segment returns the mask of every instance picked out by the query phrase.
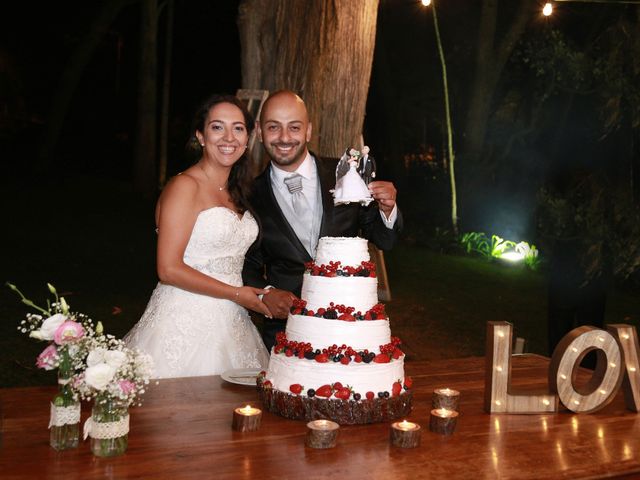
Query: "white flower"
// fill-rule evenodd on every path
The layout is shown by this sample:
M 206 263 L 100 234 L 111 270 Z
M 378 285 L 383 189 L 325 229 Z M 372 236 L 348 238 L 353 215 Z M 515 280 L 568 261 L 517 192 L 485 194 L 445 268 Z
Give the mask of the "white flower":
M 119 368 L 127 359 L 127 355 L 123 351 L 117 350 L 110 350 L 105 353 L 104 361 L 115 369 Z
M 30 333 L 30 337 L 42 340 L 53 340 L 55 331 L 57 330 L 59 326 L 67 320 L 67 318 L 65 315 L 58 313 L 44 320 L 39 330 L 35 330 Z
M 85 382 L 91 387 L 97 390 L 101 391 L 105 389 L 114 377 L 116 370 L 115 368 L 105 363 L 101 363 L 87 368 L 85 372 Z
M 107 351 L 105 348 L 99 347 L 90 352 L 87 357 L 86 363 L 89 368 L 102 363 L 105 363 L 105 358 Z

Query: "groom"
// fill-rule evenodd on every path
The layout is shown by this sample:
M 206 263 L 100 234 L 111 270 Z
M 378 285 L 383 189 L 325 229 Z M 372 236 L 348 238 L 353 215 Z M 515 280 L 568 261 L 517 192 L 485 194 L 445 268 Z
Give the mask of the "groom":
M 270 289 L 262 299 L 274 317 L 264 320 L 263 339 L 268 349 L 275 345 L 275 334 L 285 329 L 287 316 L 292 303 L 300 294 L 305 262 L 311 261 L 319 238 L 324 236 L 365 237 L 384 250 L 392 248 L 402 224 L 402 218 L 396 206 L 396 189 L 391 182 L 375 181 L 368 184 L 375 202 L 367 207 L 354 204 L 334 206 L 330 191 L 335 185 L 336 162 L 326 165 L 307 150 L 307 143 L 311 137 L 312 128 L 304 102 L 299 96 L 288 90 L 273 92 L 264 103 L 257 127 L 258 134 L 271 163 L 255 180 L 251 202 L 260 227 L 259 237 L 246 254 L 243 272 L 244 285 Z

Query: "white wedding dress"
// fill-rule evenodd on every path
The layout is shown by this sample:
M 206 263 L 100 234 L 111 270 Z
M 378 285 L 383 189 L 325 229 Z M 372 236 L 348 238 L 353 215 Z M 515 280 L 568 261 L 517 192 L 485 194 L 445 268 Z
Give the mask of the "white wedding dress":
M 246 368 L 266 369 L 269 359 L 268 353 L 258 332 L 245 309 L 232 301 L 197 294 L 172 286 L 158 283 L 142 317 L 125 338 L 125 342 L 150 354 L 154 361 L 154 378 L 165 378 L 210 375 L 217 375 L 229 369 Z M 201 212 L 198 216 L 184 254 L 184 262 L 197 270 L 228 284 L 236 286 L 242 286 L 241 275 L 246 251 L 258 235 L 258 225 L 248 210 L 241 219 L 227 207 L 213 207 Z

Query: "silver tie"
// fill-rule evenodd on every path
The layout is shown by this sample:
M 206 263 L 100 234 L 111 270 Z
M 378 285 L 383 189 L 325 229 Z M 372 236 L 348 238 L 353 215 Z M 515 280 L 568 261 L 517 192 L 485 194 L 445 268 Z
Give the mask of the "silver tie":
M 302 191 L 302 176 L 296 173 L 291 176 L 284 179 L 284 181 L 289 191 L 292 195 L 292 204 L 295 212 L 300 219 L 304 221 L 310 213 L 310 207 Z

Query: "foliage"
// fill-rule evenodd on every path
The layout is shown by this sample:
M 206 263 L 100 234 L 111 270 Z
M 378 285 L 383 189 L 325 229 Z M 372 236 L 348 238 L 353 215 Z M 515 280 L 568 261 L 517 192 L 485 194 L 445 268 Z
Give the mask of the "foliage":
M 538 196 L 539 204 L 538 229 L 544 237 L 553 242 L 572 241 L 575 248 L 580 249 L 581 266 L 585 281 L 604 275 L 612 274 L 622 280 L 640 270 L 640 209 L 633 201 L 629 192 L 612 190 L 605 182 L 603 176 L 593 173 L 578 175 L 574 175 L 570 183 L 562 188 L 542 188 Z
M 538 255 L 538 251 L 535 245 L 531 244 L 531 245 L 526 242 L 522 241 L 515 245 L 515 251 L 523 256 L 525 265 L 532 270 L 536 270 L 539 268 L 541 261 Z
M 511 240 L 507 240 L 495 234 L 489 239 L 484 232 L 467 232 L 460 237 L 460 242 L 467 253 L 472 254 L 476 254 L 488 260 L 501 257 L 508 252 L 515 252 L 521 255 L 526 266 L 534 270 L 538 268 L 540 264 L 539 252 L 535 246 L 523 241 L 517 243 Z

